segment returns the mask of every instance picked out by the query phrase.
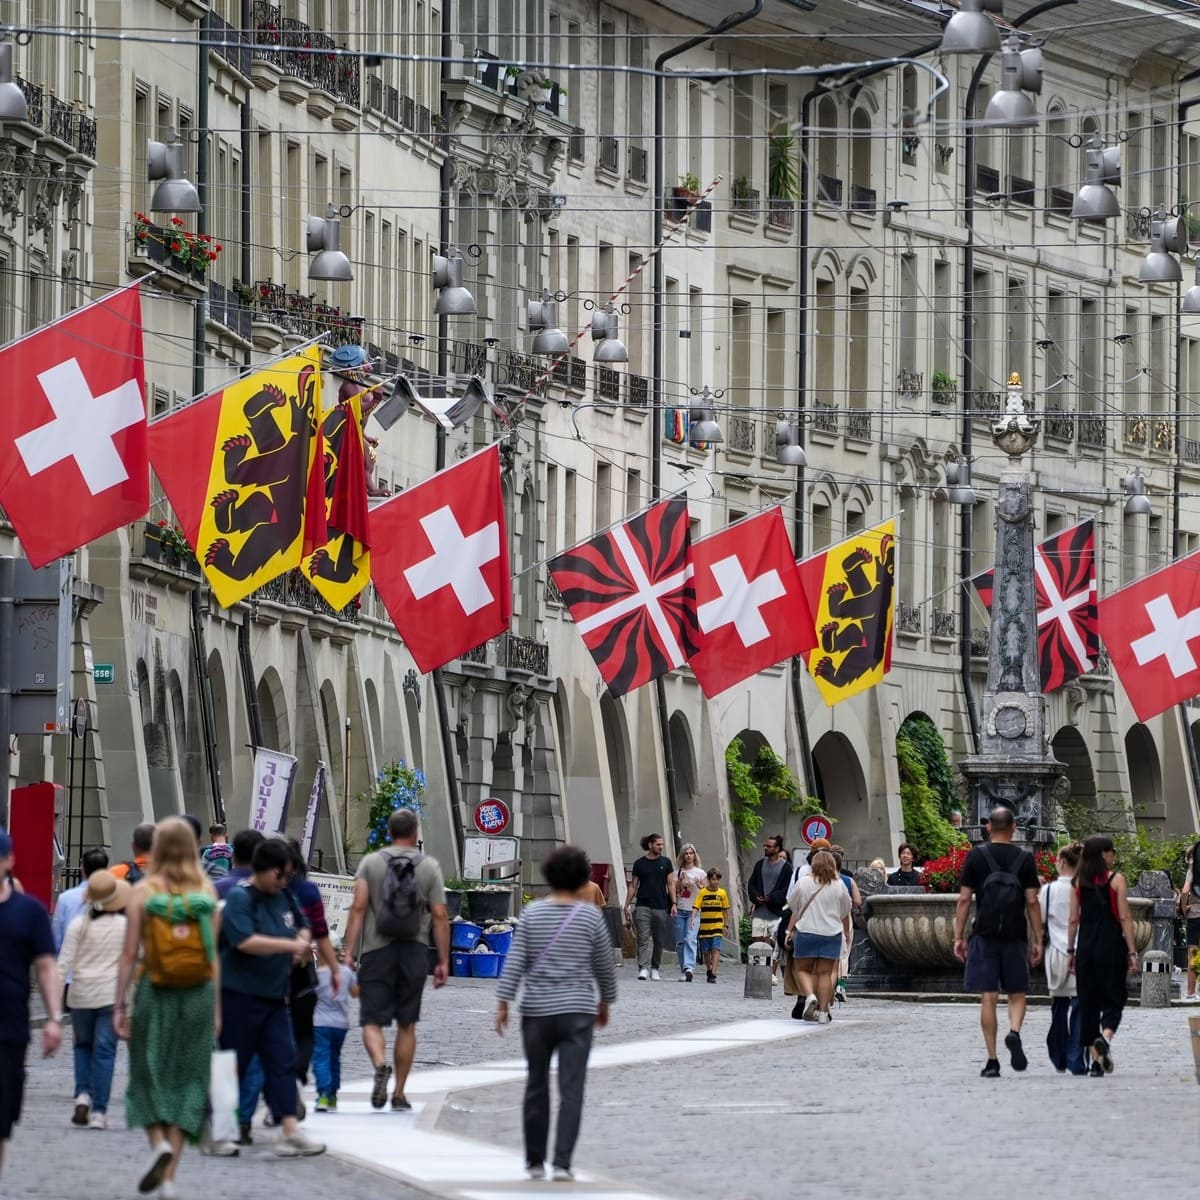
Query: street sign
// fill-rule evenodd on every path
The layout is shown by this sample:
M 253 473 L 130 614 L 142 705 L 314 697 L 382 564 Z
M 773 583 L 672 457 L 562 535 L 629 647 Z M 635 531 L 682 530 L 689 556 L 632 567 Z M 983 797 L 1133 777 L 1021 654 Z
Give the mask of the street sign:
M 103 684 L 110 685 L 114 682 L 115 674 L 115 669 L 113 664 L 101 663 L 95 663 L 92 668 L 93 679 L 95 684 Z
M 805 818 L 801 826 L 801 837 L 805 844 L 811 846 L 815 840 L 822 838 L 829 840 L 832 834 L 832 825 L 828 818 L 820 813 Z
M 511 813 L 507 803 L 495 798 L 488 798 L 479 802 L 474 808 L 473 819 L 475 827 L 480 833 L 491 836 L 502 834 L 508 828 L 511 818 Z

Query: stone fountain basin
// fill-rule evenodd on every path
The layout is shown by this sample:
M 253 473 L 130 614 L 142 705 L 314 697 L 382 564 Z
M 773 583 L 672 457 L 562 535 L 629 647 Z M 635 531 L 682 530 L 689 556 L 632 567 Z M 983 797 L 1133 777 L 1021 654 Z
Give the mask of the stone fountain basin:
M 957 898 L 956 894 L 880 894 L 867 897 L 865 901 L 868 933 L 872 946 L 890 962 L 918 973 L 929 971 L 962 970 L 953 952 L 954 917 Z M 1131 897 L 1129 901 L 1136 944 L 1140 953 L 1151 943 L 1153 900 Z

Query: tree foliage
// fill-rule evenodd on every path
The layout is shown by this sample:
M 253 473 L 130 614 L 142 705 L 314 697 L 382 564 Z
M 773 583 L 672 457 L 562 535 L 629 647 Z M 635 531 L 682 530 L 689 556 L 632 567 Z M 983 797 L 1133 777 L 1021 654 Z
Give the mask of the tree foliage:
M 896 745 L 905 838 L 915 849 L 920 859 L 934 859 L 944 857 L 952 847 L 963 843 L 962 835 L 951 826 L 941 807 L 940 798 L 930 779 L 925 756 L 933 749 L 926 735 L 913 732 L 929 722 L 910 718 L 897 734 Z M 948 777 L 949 767 L 940 738 L 936 741 Z

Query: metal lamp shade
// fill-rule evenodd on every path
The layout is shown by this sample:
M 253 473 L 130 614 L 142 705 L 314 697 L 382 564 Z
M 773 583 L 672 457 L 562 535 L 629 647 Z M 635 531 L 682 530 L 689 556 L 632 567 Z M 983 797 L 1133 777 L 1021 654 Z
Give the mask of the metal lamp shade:
M 1135 494 L 1128 498 L 1124 506 L 1124 512 L 1126 516 L 1145 515 L 1152 515 L 1153 507 L 1148 497 L 1143 494 Z
M 982 0 L 963 0 L 961 9 L 952 16 L 944 28 L 940 49 L 942 53 L 987 54 L 999 52 L 1002 41 L 998 27 L 984 14 Z
M 13 80 L 12 62 L 13 54 L 13 44 L 9 42 L 0 43 L 0 121 L 26 121 L 28 117 L 28 107 L 23 93 L 20 88 Z
M 566 353 L 569 348 L 569 341 L 564 333 L 558 328 L 549 328 L 538 331 L 534 336 L 531 349 L 534 354 L 547 355 L 558 355 Z
M 1180 263 L 1173 256 L 1158 248 L 1150 251 L 1143 260 L 1139 273 L 1139 280 L 1144 283 L 1174 283 L 1181 282 L 1183 277 Z
M 152 197 L 150 208 L 152 212 L 167 213 L 197 213 L 202 210 L 197 190 L 186 178 L 168 178 L 160 182 L 156 187 Z
M 628 363 L 629 359 L 627 348 L 619 338 L 613 337 L 607 337 L 596 344 L 593 361 L 600 363 Z
M 463 286 L 445 288 L 439 293 L 435 306 L 435 314 L 455 316 L 474 315 L 477 311 L 476 303 L 471 292 Z
M 1184 296 L 1181 303 L 1181 313 L 1191 315 L 1200 315 L 1200 261 L 1197 262 L 1195 283 Z
M 1114 192 L 1102 183 L 1087 182 L 1080 187 L 1075 196 L 1071 212 L 1071 218 L 1079 220 L 1104 220 L 1120 215 L 1120 205 Z
M 985 110 L 984 124 L 997 127 L 1016 128 L 1033 126 L 1037 124 L 1037 113 L 1033 102 L 1024 92 L 1017 90 L 1000 90 L 993 94 Z
M 723 433 L 718 423 L 712 419 L 704 419 L 690 425 L 688 436 L 689 443 L 693 446 L 699 443 L 714 444 L 723 442 Z
M 780 466 L 801 468 L 807 466 L 807 457 L 804 449 L 797 444 L 790 443 L 777 448 L 777 462 Z
M 335 282 L 348 282 L 354 279 L 350 262 L 346 255 L 338 249 L 321 251 L 311 261 L 309 267 L 309 278 L 313 280 Z

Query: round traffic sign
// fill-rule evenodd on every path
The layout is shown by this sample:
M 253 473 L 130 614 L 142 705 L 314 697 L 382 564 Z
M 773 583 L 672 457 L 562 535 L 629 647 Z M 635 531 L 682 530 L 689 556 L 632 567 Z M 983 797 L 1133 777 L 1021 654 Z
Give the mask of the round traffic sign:
M 488 798 L 479 802 L 474 808 L 473 817 L 474 825 L 480 833 L 493 836 L 501 834 L 508 828 L 511 818 L 510 809 L 504 801 L 496 798 Z
M 832 825 L 828 818 L 822 814 L 815 814 L 805 818 L 801 826 L 801 837 L 805 844 L 811 846 L 815 840 L 822 838 L 829 840 L 832 834 Z

